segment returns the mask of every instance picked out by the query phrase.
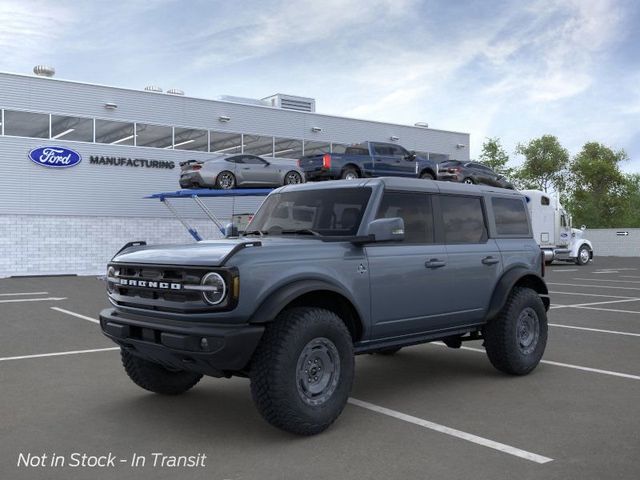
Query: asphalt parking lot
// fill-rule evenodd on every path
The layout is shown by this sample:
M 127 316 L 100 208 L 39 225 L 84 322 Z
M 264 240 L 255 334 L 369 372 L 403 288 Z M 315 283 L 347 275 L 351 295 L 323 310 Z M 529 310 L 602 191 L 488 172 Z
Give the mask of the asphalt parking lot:
M 356 379 L 350 403 L 333 427 L 319 436 L 301 439 L 268 426 L 254 409 L 246 379 L 204 379 L 196 388 L 180 397 L 163 397 L 142 391 L 125 376 L 115 346 L 102 336 L 95 321 L 99 310 L 107 306 L 103 283 L 95 277 L 12 278 L 0 280 L 0 479 L 171 478 L 243 479 L 370 478 L 474 479 L 640 479 L 640 259 L 602 257 L 586 267 L 558 263 L 546 269 L 551 298 L 549 342 L 543 362 L 530 376 L 514 378 L 500 373 L 492 368 L 479 342 L 467 343 L 461 351 L 434 344 L 406 348 L 393 357 L 366 355 L 357 357 Z M 194 456 L 206 454 L 205 466 L 153 467 L 153 453 Z M 71 454 L 116 455 L 115 467 L 71 467 Z M 46 453 L 45 466 L 18 466 L 19 457 L 30 453 L 33 464 Z M 133 454 L 146 459 L 145 466 L 131 466 Z M 67 460 L 66 466 L 49 466 L 56 456 Z

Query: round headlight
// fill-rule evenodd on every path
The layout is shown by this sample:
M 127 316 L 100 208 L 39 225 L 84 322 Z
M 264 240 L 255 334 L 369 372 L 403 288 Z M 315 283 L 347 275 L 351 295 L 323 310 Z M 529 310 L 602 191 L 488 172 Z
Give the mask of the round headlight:
M 208 288 L 202 291 L 203 298 L 208 304 L 217 305 L 223 301 L 226 295 L 226 285 L 224 280 L 220 274 L 213 272 L 207 274 L 202 278 L 201 285 Z
M 116 269 L 112 266 L 110 266 L 107 271 L 107 276 L 106 280 L 107 290 L 110 294 L 114 292 L 114 287 L 111 279 L 115 277 L 116 275 Z

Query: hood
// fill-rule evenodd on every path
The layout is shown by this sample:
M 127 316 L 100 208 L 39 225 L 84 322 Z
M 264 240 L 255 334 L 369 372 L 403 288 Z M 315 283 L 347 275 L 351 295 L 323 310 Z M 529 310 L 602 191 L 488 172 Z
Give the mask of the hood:
M 247 248 L 263 248 L 278 245 L 290 245 L 321 241 L 312 238 L 284 237 L 261 238 L 252 236 L 247 238 L 202 241 L 197 243 L 182 245 L 150 245 L 130 247 L 115 256 L 112 261 L 123 263 L 144 264 L 175 265 L 206 266 L 216 267 L 222 266 L 235 254 Z

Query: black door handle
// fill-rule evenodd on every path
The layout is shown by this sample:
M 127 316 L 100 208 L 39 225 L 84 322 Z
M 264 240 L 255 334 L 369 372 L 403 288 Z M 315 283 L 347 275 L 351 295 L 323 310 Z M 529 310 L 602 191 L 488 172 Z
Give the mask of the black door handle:
M 488 256 L 482 259 L 482 263 L 486 265 L 493 265 L 499 263 L 499 259 L 496 258 L 492 256 Z
M 428 260 L 424 263 L 426 268 L 431 268 L 433 269 L 443 267 L 446 265 L 446 262 L 440 260 L 436 258 L 433 258 Z

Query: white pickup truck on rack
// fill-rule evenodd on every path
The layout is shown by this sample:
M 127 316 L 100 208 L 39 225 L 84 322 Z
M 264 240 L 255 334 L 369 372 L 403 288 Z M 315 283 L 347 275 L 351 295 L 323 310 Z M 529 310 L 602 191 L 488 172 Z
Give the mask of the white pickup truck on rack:
M 585 226 L 580 229 L 572 228 L 572 221 L 571 217 L 560 204 L 559 200 L 542 191 L 534 190 L 524 190 L 520 192 L 526 196 L 533 229 L 534 238 L 545 254 L 545 261 L 548 265 L 555 260 L 559 261 L 574 262 L 579 265 L 584 265 L 593 259 L 593 247 L 590 241 L 584 238 Z

